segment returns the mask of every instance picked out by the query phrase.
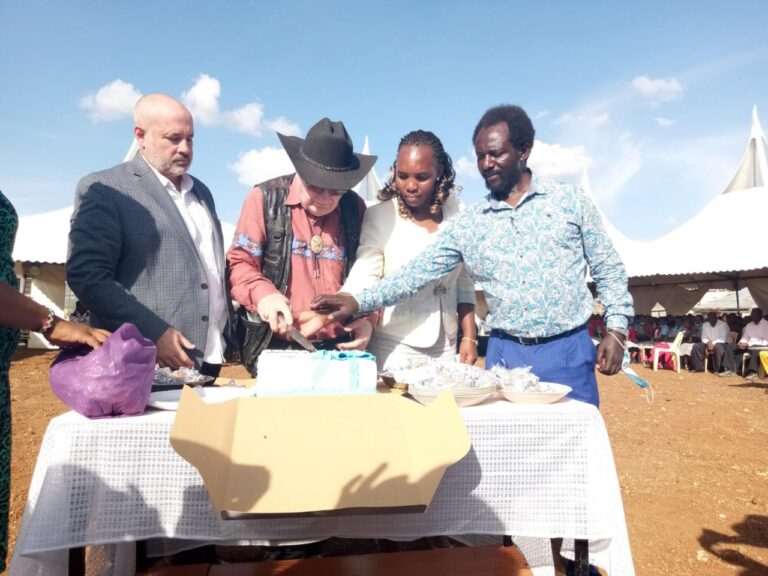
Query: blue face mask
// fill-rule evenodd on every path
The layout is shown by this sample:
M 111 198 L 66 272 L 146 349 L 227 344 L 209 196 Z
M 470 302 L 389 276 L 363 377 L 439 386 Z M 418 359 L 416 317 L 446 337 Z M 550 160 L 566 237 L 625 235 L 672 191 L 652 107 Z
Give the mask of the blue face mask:
M 646 394 L 646 398 L 649 403 L 653 403 L 653 389 L 647 381 L 638 375 L 630 365 L 630 360 L 629 351 L 625 348 L 622 364 L 622 372 L 634 383 L 641 388 L 645 390 Z

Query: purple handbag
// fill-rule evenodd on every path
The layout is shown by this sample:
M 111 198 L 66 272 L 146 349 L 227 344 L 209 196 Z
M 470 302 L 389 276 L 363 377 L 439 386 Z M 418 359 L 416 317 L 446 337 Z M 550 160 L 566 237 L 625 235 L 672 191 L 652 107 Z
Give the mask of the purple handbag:
M 154 375 L 157 351 L 153 342 L 143 336 L 135 325 L 125 322 L 96 351 L 84 345 L 62 349 L 52 363 L 49 373 L 51 387 L 56 396 L 69 408 L 89 418 L 138 415 L 143 412 L 149 400 Z

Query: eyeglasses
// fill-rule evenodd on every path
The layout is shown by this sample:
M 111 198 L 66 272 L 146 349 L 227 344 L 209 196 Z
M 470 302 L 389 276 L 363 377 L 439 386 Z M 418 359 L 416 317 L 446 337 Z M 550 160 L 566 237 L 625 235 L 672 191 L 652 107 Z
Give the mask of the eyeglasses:
M 313 186 L 308 186 L 307 189 L 310 194 L 318 196 L 324 194 L 335 197 L 339 197 L 346 193 L 346 190 L 337 190 L 321 188 Z

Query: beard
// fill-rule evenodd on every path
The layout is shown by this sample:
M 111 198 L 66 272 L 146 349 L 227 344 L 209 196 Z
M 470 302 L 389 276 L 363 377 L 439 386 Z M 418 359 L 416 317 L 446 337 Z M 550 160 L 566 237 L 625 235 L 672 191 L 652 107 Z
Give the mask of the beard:
M 167 177 L 180 177 L 187 173 L 191 162 L 191 158 L 186 158 L 166 159 L 149 152 L 145 149 L 143 152 L 145 159 L 160 173 Z
M 499 180 L 497 184 L 490 184 L 487 179 L 484 178 L 486 187 L 490 192 L 494 198 L 500 201 L 505 201 L 520 180 L 521 172 L 516 172 L 513 176 L 512 174 L 505 176 L 499 174 Z
M 175 176 L 181 176 L 187 173 L 189 167 L 189 163 L 179 164 L 171 162 L 167 168 L 167 172 Z

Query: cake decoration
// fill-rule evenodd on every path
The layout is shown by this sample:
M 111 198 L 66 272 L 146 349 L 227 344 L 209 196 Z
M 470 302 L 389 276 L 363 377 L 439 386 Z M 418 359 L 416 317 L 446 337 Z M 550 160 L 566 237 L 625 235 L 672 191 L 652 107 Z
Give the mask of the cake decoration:
M 375 357 L 368 352 L 335 350 L 314 352 L 286 350 L 266 350 L 260 354 L 257 365 L 257 373 L 256 396 L 334 395 L 355 394 L 376 394 L 377 374 Z

